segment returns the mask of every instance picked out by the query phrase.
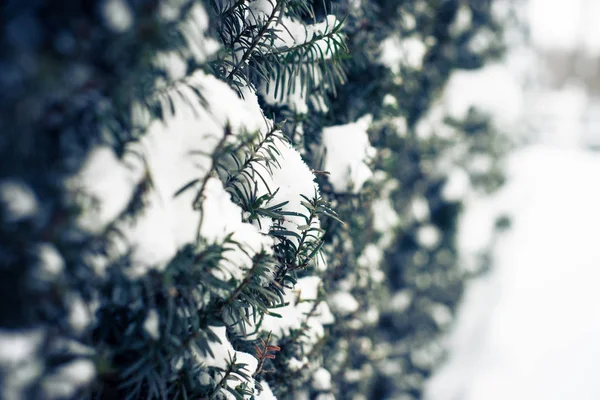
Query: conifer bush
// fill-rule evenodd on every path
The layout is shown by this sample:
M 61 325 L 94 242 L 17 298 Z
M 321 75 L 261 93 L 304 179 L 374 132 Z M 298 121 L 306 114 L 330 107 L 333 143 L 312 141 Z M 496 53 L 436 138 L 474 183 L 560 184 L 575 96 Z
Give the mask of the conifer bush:
M 0 251 L 0 397 L 8 399 L 310 399 L 419 398 L 423 382 L 444 354 L 438 337 L 447 329 L 466 280 L 477 271 L 464 271 L 455 252 L 456 219 L 468 186 L 491 192 L 503 184 L 499 160 L 509 146 L 490 115 L 472 108 L 460 115 L 449 115 L 439 99 L 453 70 L 481 68 L 486 60 L 501 56 L 500 24 L 492 17 L 492 2 L 363 0 L 197 0 L 66 2 L 8 2 L 2 4 L 0 71 L 1 102 Z

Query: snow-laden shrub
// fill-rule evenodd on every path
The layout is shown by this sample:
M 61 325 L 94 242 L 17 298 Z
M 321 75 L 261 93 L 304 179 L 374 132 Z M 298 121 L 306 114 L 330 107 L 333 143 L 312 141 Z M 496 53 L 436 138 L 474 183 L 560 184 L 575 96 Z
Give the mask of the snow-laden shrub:
M 2 99 L 0 154 L 3 160 L 0 179 L 0 287 L 6 299 L 0 307 L 0 398 L 136 398 L 285 399 L 382 398 L 394 391 L 415 394 L 441 350 L 433 334 L 420 334 L 423 327 L 436 334 L 449 323 L 465 277 L 457 271 L 453 243 L 454 223 L 466 185 L 484 183 L 490 190 L 502 183 L 494 162 L 503 149 L 488 145 L 494 136 L 484 116 L 469 110 L 466 120 L 448 119 L 433 102 L 454 67 L 478 68 L 486 57 L 498 53 L 497 44 L 469 46 L 478 31 L 493 24 L 486 6 L 445 2 L 438 11 L 436 1 L 334 1 L 284 0 L 138 1 L 109 0 L 74 7 L 49 1 L 31 5 L 7 2 L 1 39 L 6 49 L 0 57 Z
M 318 23 L 304 24 L 297 17 L 311 10 L 307 4 L 289 1 L 217 2 L 177 1 L 133 5 L 110 0 L 89 11 L 56 7 L 46 19 L 47 6 L 14 8 L 15 41 L 30 38 L 18 18 L 26 18 L 60 48 L 46 55 L 34 46 L 26 49 L 38 58 L 36 67 L 44 67 L 47 57 L 65 75 L 72 64 L 85 77 L 51 95 L 40 88 L 23 89 L 17 99 L 42 109 L 28 120 L 3 121 L 14 129 L 24 127 L 31 140 L 49 141 L 53 147 L 37 151 L 50 153 L 43 169 L 12 162 L 2 185 L 4 234 L 18 233 L 3 245 L 4 279 L 17 287 L 6 294 L 16 310 L 2 312 L 3 342 L 8 346 L 2 364 L 3 398 L 37 397 L 58 398 L 85 396 L 129 398 L 248 398 L 269 392 L 267 383 L 261 385 L 282 340 L 309 325 L 313 336 L 293 341 L 310 347 L 324 336 L 324 325 L 333 323 L 333 316 L 314 318 L 307 314 L 315 307 L 327 315 L 329 309 L 320 296 L 321 277 L 298 277 L 307 270 L 324 271 L 322 218 L 337 218 L 320 194 L 311 169 L 260 107 L 256 87 L 271 101 L 292 102 L 300 108 L 317 86 L 333 85 L 341 75 L 336 59 L 345 50 L 340 23 L 333 15 Z M 44 80 L 44 71 L 25 71 L 21 78 L 28 85 Z M 89 24 L 92 36 L 79 39 L 78 27 L 69 17 Z M 62 77 L 51 78 L 45 89 L 59 88 Z M 83 59 L 72 53 L 94 48 Z M 15 68 L 20 64 L 16 55 L 8 59 Z M 9 348 L 18 339 L 23 350 Z M 63 31 L 52 24 L 67 21 Z M 42 136 L 54 134 L 55 142 Z

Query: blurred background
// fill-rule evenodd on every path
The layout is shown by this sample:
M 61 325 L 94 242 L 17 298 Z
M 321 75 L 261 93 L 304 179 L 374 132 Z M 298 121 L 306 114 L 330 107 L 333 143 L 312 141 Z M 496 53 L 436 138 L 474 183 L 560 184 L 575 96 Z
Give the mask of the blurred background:
M 600 2 L 595 0 L 529 0 L 524 2 L 512 2 L 521 23 L 506 31 L 508 51 L 503 64 L 508 76 L 518 80 L 522 95 L 493 100 L 503 107 L 519 104 L 513 129 L 522 145 L 508 155 L 505 186 L 486 201 L 472 196 L 459 223 L 458 246 L 462 258 L 473 257 L 490 239 L 494 243 L 490 253 L 491 267 L 488 273 L 470 283 L 460 304 L 456 323 L 447 339 L 449 357 L 426 383 L 425 398 L 430 400 L 523 399 L 600 399 L 599 365 L 600 349 L 600 294 L 595 287 L 600 275 L 600 251 L 598 246 L 600 219 L 600 189 L 598 182 L 600 171 L 600 28 L 596 20 L 600 12 Z M 505 212 L 512 224 L 504 233 L 492 239 L 488 236 L 490 216 Z M 481 102 L 493 101 L 482 97 Z

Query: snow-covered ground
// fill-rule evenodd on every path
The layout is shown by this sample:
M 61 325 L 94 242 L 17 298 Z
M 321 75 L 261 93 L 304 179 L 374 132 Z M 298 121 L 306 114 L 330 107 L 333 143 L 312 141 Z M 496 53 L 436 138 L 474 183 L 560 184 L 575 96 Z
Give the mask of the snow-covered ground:
M 462 224 L 462 248 L 476 247 L 476 242 L 481 240 L 481 230 L 489 230 L 480 222 L 496 210 L 508 209 L 513 220 L 512 229 L 498 242 L 494 252 L 494 267 L 490 274 L 472 283 L 466 293 L 453 334 L 449 337 L 450 359 L 429 382 L 426 398 L 434 400 L 557 399 L 600 399 L 600 381 L 595 379 L 599 372 L 600 342 L 600 292 L 597 288 L 600 277 L 600 248 L 597 242 L 600 235 L 600 188 L 597 182 L 600 175 L 600 155 L 578 150 L 566 150 L 551 146 L 540 145 L 521 150 L 510 158 L 509 185 L 490 202 L 473 203 Z
M 508 184 L 491 199 L 472 199 L 461 222 L 459 245 L 465 257 L 479 249 L 488 241 L 493 215 L 505 211 L 512 218 L 512 228 L 494 244 L 492 272 L 471 283 L 465 294 L 454 329 L 448 337 L 449 359 L 428 382 L 425 397 L 430 400 L 570 399 L 585 400 L 600 399 L 600 309 L 600 247 L 597 242 L 600 237 L 600 154 L 586 148 L 596 144 L 600 130 L 588 121 L 594 117 L 595 103 L 575 76 L 566 86 L 550 89 L 541 85 L 524 93 L 524 118 L 534 129 L 530 145 L 517 151 L 508 158 Z M 528 9 L 533 43 L 537 49 L 580 50 L 592 56 L 600 54 L 600 29 L 588 19 L 600 8 L 600 2 L 583 0 L 530 0 Z

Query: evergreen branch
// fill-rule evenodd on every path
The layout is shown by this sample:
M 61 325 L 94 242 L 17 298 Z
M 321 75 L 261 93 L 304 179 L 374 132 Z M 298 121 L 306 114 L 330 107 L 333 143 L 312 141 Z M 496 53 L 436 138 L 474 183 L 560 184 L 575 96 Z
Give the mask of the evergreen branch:
M 237 366 L 236 362 L 237 358 L 234 353 L 233 358 L 229 353 L 230 360 L 228 366 L 223 375 L 209 396 L 210 400 L 214 399 L 220 390 L 225 388 L 228 380 L 232 374 L 234 374 Z
M 342 40 L 337 41 L 333 40 L 340 35 L 344 20 L 340 20 L 338 24 L 333 27 L 331 31 L 327 32 L 327 31 L 320 33 L 315 33 L 311 39 L 307 41 L 294 46 L 278 48 L 277 50 L 268 53 L 268 55 L 275 56 L 280 56 L 287 55 L 291 53 L 293 54 L 300 51 L 313 48 L 322 40 L 330 39 L 340 46 L 343 51 L 347 51 L 347 47 Z M 330 46 L 328 41 L 327 52 L 335 53 L 330 50 Z M 312 60 L 311 60 L 304 61 L 311 64 Z M 325 54 L 321 54 L 323 58 L 325 58 Z M 285 58 L 286 62 L 291 60 Z M 299 61 L 302 61 L 301 57 Z
M 232 3 L 231 7 L 225 10 L 218 10 L 219 18 L 224 16 L 232 13 L 236 11 L 241 6 L 245 4 L 249 0 L 237 0 L 233 5 Z M 217 6 L 218 1 L 212 0 L 211 0 L 211 4 L 212 2 L 214 9 L 218 9 L 218 4 Z
M 202 182 L 197 194 L 193 203 L 193 208 L 200 211 L 200 218 L 198 224 L 196 237 L 198 242 L 200 239 L 200 233 L 204 218 L 203 202 L 204 198 L 204 193 L 207 183 L 216 167 L 218 163 L 218 159 L 222 156 L 221 152 L 228 138 L 232 134 L 230 126 L 228 122 L 224 129 L 224 133 L 214 150 L 211 156 L 211 165 L 205 177 Z M 181 189 L 177 192 L 181 194 Z M 188 187 L 185 185 L 184 189 Z
M 322 300 L 315 299 L 311 308 L 308 313 L 305 313 L 306 317 L 303 321 L 299 329 L 295 330 L 293 335 L 283 338 L 281 342 L 283 346 L 295 342 L 301 336 L 303 336 L 309 327 L 308 320 L 314 316 L 317 310 L 319 304 Z
M 306 267 L 316 252 L 314 250 L 300 263 L 300 256 L 304 250 L 304 246 L 307 240 L 312 237 L 311 233 L 313 229 L 312 226 L 318 217 L 317 216 L 317 209 L 319 202 L 319 198 L 317 193 L 315 193 L 315 197 L 308 203 L 303 202 L 305 207 L 310 211 L 310 213 L 307 219 L 307 223 L 302 227 L 302 231 L 300 239 L 294 255 L 293 269 L 302 269 Z M 317 244 L 316 249 L 320 249 L 320 244 Z M 302 196 L 307 200 L 309 200 L 306 197 Z M 316 240 L 320 242 L 320 238 Z
M 231 181 L 235 181 L 238 176 L 243 174 L 249 167 L 253 163 L 259 160 L 257 156 L 257 153 L 267 142 L 270 139 L 274 136 L 277 129 L 276 127 L 273 127 L 265 136 L 264 138 L 260 140 L 258 144 L 257 143 L 255 147 L 256 149 L 251 156 L 247 158 L 237 171 L 233 172 L 235 173 L 231 175 Z
M 274 21 L 278 14 L 280 9 L 284 5 L 285 0 L 277 0 L 277 2 L 271 13 L 259 31 L 257 35 L 253 40 L 250 46 L 245 51 L 241 59 L 234 67 L 231 71 L 226 78 L 229 82 L 238 72 L 244 64 L 248 61 L 252 54 L 255 49 L 266 34 L 270 24 Z
M 264 252 L 260 252 L 254 256 L 252 268 L 248 272 L 243 280 L 224 301 L 220 304 L 219 311 L 220 311 L 226 306 L 231 304 L 237 297 L 241 293 L 244 288 L 250 284 L 251 280 L 254 276 L 254 274 L 261 264 L 261 261 L 267 258 L 267 254 Z

